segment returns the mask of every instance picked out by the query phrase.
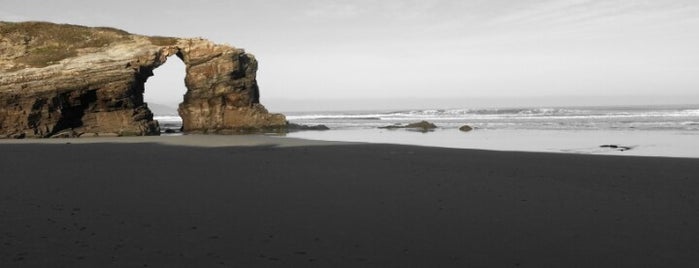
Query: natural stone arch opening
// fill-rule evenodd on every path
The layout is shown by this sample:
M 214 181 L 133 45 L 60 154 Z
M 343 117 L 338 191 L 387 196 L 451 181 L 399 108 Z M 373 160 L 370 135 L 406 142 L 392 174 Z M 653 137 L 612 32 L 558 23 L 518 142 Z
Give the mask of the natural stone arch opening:
M 176 56 L 169 56 L 164 63 L 156 67 L 152 70 L 153 76 L 148 78 L 144 86 L 144 94 L 143 92 L 144 101 L 153 115 L 153 119 L 158 122 L 161 134 L 167 134 L 180 133 L 182 126 L 182 119 L 178 112 L 178 107 L 183 103 L 187 88 L 185 84 L 186 70 L 186 65 L 182 60 L 180 55 Z

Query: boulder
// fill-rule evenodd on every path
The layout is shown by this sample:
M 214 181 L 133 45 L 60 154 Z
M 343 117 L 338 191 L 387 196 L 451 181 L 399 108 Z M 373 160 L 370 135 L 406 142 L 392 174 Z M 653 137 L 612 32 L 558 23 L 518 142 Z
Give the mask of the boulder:
M 635 147 L 629 146 L 624 146 L 612 144 L 606 144 L 604 145 L 600 145 L 600 148 L 607 148 L 619 151 L 625 151 L 633 149 Z
M 331 129 L 324 125 L 304 125 L 292 123 L 288 123 L 286 127 L 287 131 L 301 131 L 312 130 L 321 131 L 327 130 Z
M 419 121 L 421 122 L 411 123 L 404 127 L 407 128 L 413 128 L 426 130 L 435 129 L 438 127 L 434 124 L 426 121 Z
M 405 128 L 406 126 L 400 124 L 396 124 L 394 125 L 385 126 L 381 127 L 377 127 L 380 129 L 394 129 Z
M 412 123 L 405 125 L 393 125 L 381 127 L 378 128 L 385 129 L 407 129 L 420 131 L 425 132 L 430 131 L 437 128 L 438 127 L 434 124 L 426 121 L 422 121 L 418 122 Z
M 460 127 L 459 130 L 464 132 L 468 132 L 473 130 L 473 127 L 472 127 L 468 125 L 464 125 Z

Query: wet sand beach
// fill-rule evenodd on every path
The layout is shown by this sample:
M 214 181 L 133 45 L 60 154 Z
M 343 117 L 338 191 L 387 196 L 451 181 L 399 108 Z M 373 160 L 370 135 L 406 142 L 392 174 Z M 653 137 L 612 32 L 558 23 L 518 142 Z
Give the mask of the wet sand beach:
M 0 142 L 0 267 L 690 267 L 699 264 L 699 159 L 489 151 L 378 144 L 324 142 L 265 136 L 182 136 L 110 139 L 29 140 Z

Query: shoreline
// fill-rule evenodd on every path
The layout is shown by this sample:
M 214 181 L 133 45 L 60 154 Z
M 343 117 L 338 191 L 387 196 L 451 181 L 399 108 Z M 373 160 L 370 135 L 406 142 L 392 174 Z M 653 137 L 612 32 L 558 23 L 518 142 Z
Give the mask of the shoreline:
M 651 157 L 690 158 L 699 158 L 699 133 L 695 132 L 670 131 L 600 130 L 528 130 L 478 129 L 467 132 L 462 132 L 457 129 L 439 129 L 426 133 L 404 130 L 357 129 L 297 132 L 288 134 L 287 137 L 324 141 L 359 142 L 377 144 L 394 144 L 446 148 L 482 150 L 506 152 L 532 152 L 566 154 L 601 155 Z M 629 147 L 629 150 L 617 150 L 604 145 L 615 145 L 619 147 Z
M 358 129 L 348 130 L 302 131 L 281 134 L 260 134 L 228 135 L 186 134 L 151 136 L 66 138 L 28 139 L 0 139 L 0 144 L 57 144 L 142 143 L 153 143 L 166 145 L 204 147 L 264 146 L 274 146 L 281 147 L 356 144 L 395 145 L 413 146 L 431 148 L 455 149 L 502 152 L 547 153 L 560 154 L 644 157 L 685 158 L 695 159 L 699 157 L 699 134 L 662 131 L 564 131 L 542 130 L 474 130 L 467 133 L 452 129 L 440 129 L 427 133 L 405 130 Z M 629 150 L 619 150 L 608 145 L 618 146 Z M 455 137 L 469 139 L 455 141 Z
M 308 139 L 283 137 L 275 134 L 256 134 L 224 135 L 189 134 L 185 135 L 136 136 L 124 137 L 98 137 L 76 138 L 58 138 L 36 139 L 8 139 L 0 140 L 0 146 L 12 144 L 152 144 L 179 146 L 209 148 L 224 147 L 234 147 L 243 146 L 247 147 L 256 146 L 270 146 L 287 147 L 308 146 L 345 144 L 345 142 L 328 141 L 320 141 Z M 353 144 L 350 142 L 346 142 L 348 144 Z
M 568 137 L 564 140 L 560 140 L 561 134 L 566 135 L 571 132 L 563 131 L 538 130 L 534 131 L 510 130 L 473 130 L 481 135 L 485 132 L 501 132 L 491 137 L 480 136 L 466 144 L 445 144 L 444 142 L 454 141 L 432 133 L 423 133 L 407 130 L 355 129 L 352 130 L 302 131 L 283 134 L 252 134 L 238 135 L 184 134 L 152 136 L 109 137 L 65 138 L 28 139 L 0 139 L 0 146 L 7 144 L 110 144 L 145 144 L 150 143 L 166 145 L 211 148 L 219 147 L 258 146 L 273 146 L 282 148 L 286 147 L 363 144 L 372 145 L 389 145 L 412 146 L 429 148 L 521 153 L 540 153 L 609 156 L 641 157 L 682 158 L 694 159 L 699 158 L 699 141 L 692 139 L 687 139 L 686 147 L 678 151 L 676 147 L 664 148 L 666 150 L 652 150 L 655 145 L 645 146 L 646 151 L 639 150 L 640 145 L 626 142 L 617 143 L 604 141 L 619 141 L 618 137 L 625 137 L 629 132 L 616 132 L 615 139 L 595 139 L 600 146 L 595 146 L 593 142 L 589 142 L 587 147 L 576 147 L 570 145 L 580 141 L 580 137 Z M 539 133 L 557 133 L 558 136 L 546 137 L 548 144 L 556 144 L 557 148 L 545 148 L 541 146 L 542 142 L 529 140 L 536 135 L 538 139 L 542 139 Z M 474 133 L 459 133 L 458 130 L 442 129 L 433 132 L 459 135 L 471 138 Z M 619 150 L 615 148 L 609 148 L 609 145 L 623 147 L 630 146 L 629 150 Z M 512 133 L 532 132 L 536 133 L 516 136 Z M 510 139 L 504 145 L 496 144 L 504 139 Z M 699 134 L 686 134 L 688 138 Z M 609 132 L 590 131 L 604 134 Z M 522 138 L 531 143 L 523 143 Z M 339 137 L 332 138 L 337 132 Z M 485 144 L 475 144 L 478 142 L 485 142 Z M 572 131 L 577 134 L 582 131 Z M 648 132 L 639 132 L 644 135 Z M 424 137 L 433 138 L 424 140 Z

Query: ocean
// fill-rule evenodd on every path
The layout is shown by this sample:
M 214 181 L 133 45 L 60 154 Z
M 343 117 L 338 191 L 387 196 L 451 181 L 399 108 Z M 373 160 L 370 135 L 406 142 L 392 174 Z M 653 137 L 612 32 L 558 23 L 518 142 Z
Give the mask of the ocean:
M 328 112 L 313 112 L 287 113 L 287 119 L 291 122 L 301 124 L 322 124 L 334 129 L 372 128 L 395 124 L 401 124 L 423 120 L 435 123 L 442 128 L 458 128 L 463 125 L 467 124 L 478 129 L 516 129 L 539 130 L 676 130 L 699 131 L 699 105 L 693 106 L 615 107 L 552 107 L 518 108 L 464 109 L 436 109 L 414 110 L 382 111 Z
M 391 143 L 428 146 L 496 150 L 610 154 L 685 157 L 699 157 L 699 105 L 671 105 L 663 106 L 546 107 L 470 109 L 466 108 L 444 109 L 421 109 L 311 112 L 285 112 L 288 122 L 307 125 L 324 125 L 332 129 L 328 131 L 307 131 L 288 133 L 287 137 L 321 140 L 359 142 Z M 424 121 L 435 123 L 439 128 L 426 134 L 403 129 L 387 130 L 378 127 Z M 181 121 L 177 115 L 156 116 L 163 128 L 179 128 Z M 463 133 L 457 129 L 464 125 L 470 125 L 475 130 Z

